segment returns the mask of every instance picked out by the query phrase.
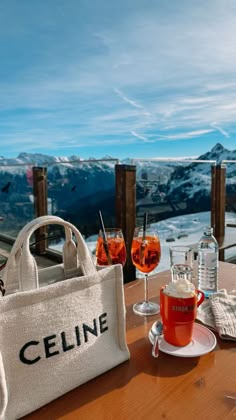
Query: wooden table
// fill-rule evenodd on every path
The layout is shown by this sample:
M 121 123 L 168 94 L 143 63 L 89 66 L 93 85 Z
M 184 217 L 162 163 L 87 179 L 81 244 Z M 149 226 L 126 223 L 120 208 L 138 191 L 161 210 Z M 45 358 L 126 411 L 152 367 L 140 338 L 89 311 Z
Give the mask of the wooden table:
M 24 418 L 34 420 L 76 419 L 81 420 L 145 420 L 173 419 L 184 420 L 192 419 L 211 420 L 236 419 L 236 342 L 224 341 L 217 336 L 217 347 L 207 355 L 191 358 L 180 358 L 161 353 L 158 359 L 154 359 L 151 355 L 151 345 L 148 339 L 148 332 L 153 322 L 159 316 L 143 317 L 135 315 L 132 310 L 132 305 L 143 296 L 143 280 L 125 284 L 125 295 L 127 311 L 127 340 L 131 355 L 130 360 L 61 397 Z M 220 263 L 220 287 L 224 287 L 230 290 L 236 289 L 236 265 L 225 263 Z M 158 301 L 159 287 L 169 281 L 171 274 L 167 271 L 154 276 L 150 280 L 150 296 Z

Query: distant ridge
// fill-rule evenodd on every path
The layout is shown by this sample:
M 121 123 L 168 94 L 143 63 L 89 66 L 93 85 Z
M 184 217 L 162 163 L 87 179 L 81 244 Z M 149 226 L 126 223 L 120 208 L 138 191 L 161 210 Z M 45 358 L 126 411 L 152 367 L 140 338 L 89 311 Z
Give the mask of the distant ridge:
M 72 161 L 77 161 L 81 162 L 90 160 L 93 161 L 100 160 L 117 159 L 116 157 L 106 156 L 96 159 L 92 157 L 88 159 L 84 159 L 79 156 L 74 155 L 66 157 L 67 156 L 54 156 L 38 153 L 32 153 L 22 152 L 15 158 L 5 158 L 4 156 L 0 156 L 0 165 L 8 165 L 31 164 L 38 165 L 58 163 L 68 163 Z M 218 161 L 225 160 L 231 160 L 236 159 L 236 150 L 229 150 L 223 147 L 221 143 L 216 143 L 216 145 L 209 151 L 204 154 L 200 155 L 196 160 L 214 160 Z M 133 160 L 128 157 L 120 162 L 129 165 L 131 160 Z
M 106 156 L 100 159 L 98 159 L 91 157 L 88 159 L 82 159 L 81 157 L 74 155 L 68 157 L 64 157 L 54 156 L 44 154 L 36 153 L 31 153 L 21 152 L 17 158 L 6 158 L 0 155 L 0 166 L 4 166 L 25 165 L 42 165 L 40 166 L 51 164 L 64 163 L 77 162 L 75 161 L 82 162 L 86 162 L 91 161 L 91 162 L 99 160 L 99 161 L 104 160 L 104 161 L 111 160 L 118 160 L 117 158 L 113 158 L 109 156 Z

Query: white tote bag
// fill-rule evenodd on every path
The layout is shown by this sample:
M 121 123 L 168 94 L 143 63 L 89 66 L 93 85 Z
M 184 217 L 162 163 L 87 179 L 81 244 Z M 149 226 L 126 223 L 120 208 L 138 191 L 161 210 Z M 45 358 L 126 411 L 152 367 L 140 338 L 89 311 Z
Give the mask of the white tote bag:
M 43 216 L 32 221 L 22 229 L 13 247 L 4 272 L 4 283 L 7 294 L 0 299 L 0 419 L 9 420 L 19 418 L 33 411 L 78 386 L 123 362 L 130 357 L 126 342 L 125 327 L 125 313 L 122 269 L 120 265 L 109 266 L 101 270 L 97 271 L 89 251 L 79 231 L 71 224 L 59 218 L 51 216 Z M 35 261 L 29 250 L 29 238 L 36 229 L 47 224 L 59 224 L 64 226 L 66 236 L 63 252 L 63 264 L 43 269 L 38 271 Z M 72 239 L 72 231 L 75 236 L 77 247 Z

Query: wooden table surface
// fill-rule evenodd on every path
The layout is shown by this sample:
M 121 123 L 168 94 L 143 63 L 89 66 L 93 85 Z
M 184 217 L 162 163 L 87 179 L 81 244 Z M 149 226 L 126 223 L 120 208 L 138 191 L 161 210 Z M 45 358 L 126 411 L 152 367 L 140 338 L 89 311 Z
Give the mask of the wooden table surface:
M 131 359 L 108 372 L 79 387 L 29 415 L 24 417 L 25 420 L 52 420 L 56 419 L 103 420 L 153 420 L 164 419 L 193 420 L 197 419 L 210 420 L 236 419 L 236 342 L 222 340 L 217 336 L 217 345 L 213 351 L 201 357 L 181 358 L 161 353 L 158 359 L 154 359 L 151 355 L 151 345 L 148 339 L 148 333 L 152 323 L 160 316 L 142 317 L 133 314 L 132 305 L 143 297 L 143 288 L 142 279 L 125 285 L 125 295 L 127 311 L 127 340 L 131 355 Z M 236 289 L 236 265 L 225 263 L 220 263 L 220 287 L 225 287 L 228 291 Z M 159 302 L 159 287 L 169 281 L 170 275 L 169 271 L 151 277 L 149 281 L 150 289 L 150 296 Z

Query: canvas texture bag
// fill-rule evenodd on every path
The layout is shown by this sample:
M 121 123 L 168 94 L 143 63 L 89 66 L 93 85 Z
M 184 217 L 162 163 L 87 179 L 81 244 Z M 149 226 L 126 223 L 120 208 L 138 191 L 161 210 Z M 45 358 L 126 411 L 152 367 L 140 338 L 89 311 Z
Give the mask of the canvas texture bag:
M 54 216 L 45 216 L 35 219 L 24 227 L 18 235 L 5 268 L 3 279 L 6 291 L 5 296 L 0 298 L 0 420 L 10 420 L 20 418 L 53 400 L 67 392 L 129 359 L 130 355 L 126 342 L 125 327 L 125 312 L 122 269 L 120 265 L 109 266 L 98 271 L 85 242 L 80 233 L 72 224 Z M 65 239 L 62 264 L 39 270 L 29 248 L 30 237 L 37 228 L 50 224 L 59 224 L 65 228 Z M 72 232 L 77 241 L 72 240 Z

